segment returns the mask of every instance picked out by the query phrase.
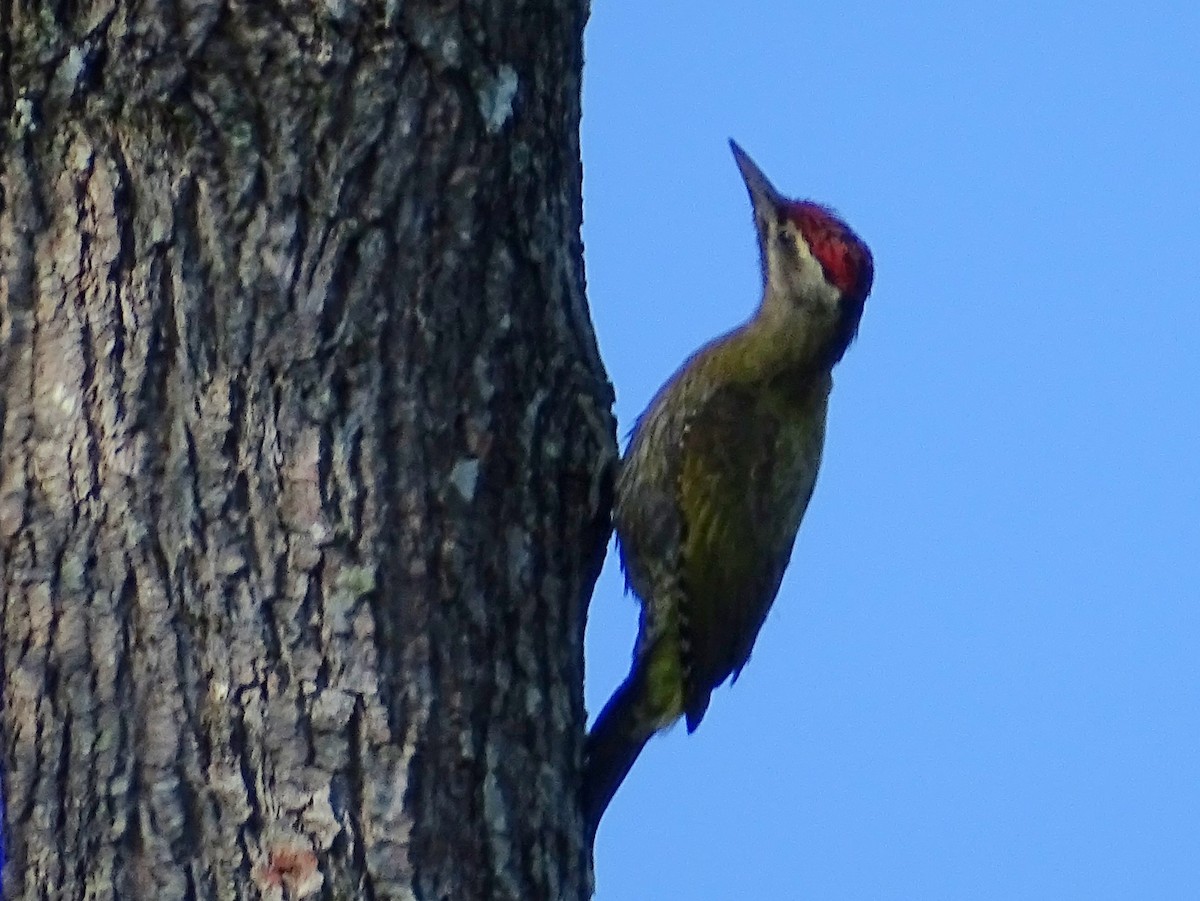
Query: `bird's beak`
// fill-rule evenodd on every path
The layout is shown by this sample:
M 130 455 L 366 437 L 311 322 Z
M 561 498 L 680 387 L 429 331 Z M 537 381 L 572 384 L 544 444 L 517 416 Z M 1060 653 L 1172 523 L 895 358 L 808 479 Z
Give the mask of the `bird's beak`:
M 730 146 L 749 193 L 753 209 L 753 216 L 760 257 L 760 265 L 764 286 L 769 278 L 769 250 L 768 246 L 773 225 L 779 221 L 786 200 L 779 193 L 751 158 L 736 142 L 731 139 Z
M 734 156 L 749 193 L 756 216 L 765 220 L 776 217 L 785 200 L 749 156 L 732 138 L 730 144 Z

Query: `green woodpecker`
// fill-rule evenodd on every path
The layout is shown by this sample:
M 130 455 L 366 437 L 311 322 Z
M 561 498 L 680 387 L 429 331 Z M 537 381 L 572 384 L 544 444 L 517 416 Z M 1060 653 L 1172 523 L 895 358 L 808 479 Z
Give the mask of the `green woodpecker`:
M 863 241 L 829 209 L 808 201 L 792 201 L 780 195 L 748 155 L 732 140 L 732 151 L 749 192 L 760 251 L 763 294 L 753 318 L 695 352 L 665 384 L 638 421 L 616 482 L 615 527 L 626 580 L 642 604 L 632 671 L 601 712 L 587 740 L 585 811 L 592 832 L 649 737 L 685 716 L 689 733 L 701 722 L 714 689 L 743 668 L 780 585 L 800 523 L 812 493 L 822 453 L 831 371 L 855 336 L 873 278 L 872 256 Z

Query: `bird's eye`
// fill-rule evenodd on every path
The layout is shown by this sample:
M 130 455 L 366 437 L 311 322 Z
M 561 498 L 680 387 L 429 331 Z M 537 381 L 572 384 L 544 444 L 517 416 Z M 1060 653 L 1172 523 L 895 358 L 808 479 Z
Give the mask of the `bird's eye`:
M 782 248 L 789 249 L 793 247 L 794 243 L 791 231 L 786 228 L 780 228 L 777 233 L 776 239 L 778 243 Z

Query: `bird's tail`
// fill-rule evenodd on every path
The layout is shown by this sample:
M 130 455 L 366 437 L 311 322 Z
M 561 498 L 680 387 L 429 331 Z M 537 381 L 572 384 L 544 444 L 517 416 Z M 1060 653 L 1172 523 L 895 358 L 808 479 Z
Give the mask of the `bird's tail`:
M 612 799 L 655 729 L 640 708 L 643 692 L 640 683 L 643 679 L 642 668 L 635 666 L 631 674 L 614 693 L 601 712 L 587 737 L 586 746 L 584 813 L 591 836 L 595 836 L 600 820 Z

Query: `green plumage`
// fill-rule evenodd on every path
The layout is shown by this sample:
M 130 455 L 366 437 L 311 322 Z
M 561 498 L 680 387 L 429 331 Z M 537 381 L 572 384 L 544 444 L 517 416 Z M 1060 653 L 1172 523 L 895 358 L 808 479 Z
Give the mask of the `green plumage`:
M 712 690 L 745 664 L 789 559 L 797 528 L 813 489 L 823 445 L 826 402 L 831 382 L 827 372 L 807 373 L 785 344 L 772 354 L 764 345 L 771 339 L 748 328 L 717 341 L 692 358 L 662 390 L 636 428 L 617 483 L 616 525 L 622 562 L 630 585 L 643 603 L 641 634 L 636 658 L 652 652 L 647 645 L 658 643 L 661 653 L 681 656 L 679 707 L 657 711 L 656 721 L 670 722 L 685 713 L 691 732 L 703 717 Z
M 649 737 L 683 717 L 692 732 L 704 717 L 713 689 L 742 670 L 776 595 L 816 479 L 822 453 L 832 368 L 853 337 L 872 275 L 869 252 L 850 231 L 822 208 L 783 200 L 735 144 L 735 152 L 753 200 L 763 268 L 764 296 L 756 315 L 743 326 L 699 349 L 667 382 L 638 421 L 617 480 L 614 518 L 621 560 L 629 584 L 641 602 L 640 626 L 631 673 L 602 711 L 588 737 L 585 812 L 592 831 Z M 813 254 L 816 245 L 830 260 Z

